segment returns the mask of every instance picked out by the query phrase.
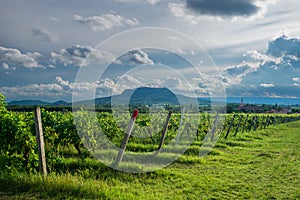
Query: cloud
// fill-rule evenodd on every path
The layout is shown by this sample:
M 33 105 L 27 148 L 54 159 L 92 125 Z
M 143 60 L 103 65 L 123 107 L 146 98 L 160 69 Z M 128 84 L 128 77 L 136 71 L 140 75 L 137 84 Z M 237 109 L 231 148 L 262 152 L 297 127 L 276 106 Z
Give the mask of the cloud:
M 0 92 L 4 94 L 7 98 L 13 98 L 11 99 L 20 98 L 30 98 L 30 99 L 43 97 L 56 98 L 54 97 L 59 98 L 65 96 L 65 91 L 60 85 L 56 84 L 33 84 L 24 86 L 6 87 L 0 87 Z
M 260 86 L 266 88 L 270 88 L 276 86 L 273 84 L 269 84 L 264 83 L 260 84 Z
M 175 17 L 182 18 L 186 21 L 192 24 L 192 25 L 196 25 L 200 19 L 200 18 L 196 16 L 192 13 L 188 11 L 185 4 L 183 3 L 169 3 L 168 5 L 168 9 L 170 13 L 174 15 Z
M 269 42 L 269 47 L 266 54 L 271 55 L 276 57 L 280 57 L 286 55 L 295 56 L 299 58 L 300 58 L 300 48 L 299 50 L 300 44 L 300 39 L 298 38 L 291 38 L 285 35 L 283 35 L 279 37 L 274 39 Z
M 5 70 L 9 70 L 10 68 L 10 67 L 7 63 L 3 63 L 2 66 L 3 69 Z
M 227 91 L 229 96 L 233 95 L 238 96 L 244 95 L 251 96 L 255 95 L 258 96 L 294 96 L 299 92 L 295 92 L 299 87 L 299 78 L 294 76 L 300 73 L 300 59 L 299 51 L 300 45 L 299 38 L 290 38 L 286 36 L 281 36 L 270 41 L 268 49 L 264 54 L 257 51 L 250 51 L 243 55 L 245 58 L 242 64 L 226 69 L 224 72 L 224 76 L 229 80 L 227 87 Z
M 198 14 L 204 14 L 216 16 L 223 16 L 227 17 L 240 16 L 245 17 L 256 14 L 259 10 L 260 8 L 256 5 L 255 5 L 253 0 L 222 0 L 224 1 L 216 0 L 187 0 L 186 3 L 186 7 L 194 12 Z
M 117 2 L 128 3 L 144 3 L 152 5 L 154 5 L 161 1 L 162 0 L 113 0 Z
M 84 17 L 79 15 L 75 15 L 73 16 L 73 20 L 79 23 L 85 24 L 89 25 L 92 30 L 95 31 L 99 31 L 108 30 L 116 27 L 125 26 L 134 26 L 139 25 L 139 21 L 135 18 L 125 18 L 119 15 L 108 13 L 110 14 L 105 14 L 98 16 Z
M 39 68 L 43 67 L 43 66 L 39 64 L 38 59 L 44 56 L 37 52 L 32 53 L 28 52 L 29 53 L 22 53 L 20 50 L 12 48 L 8 48 L 0 46 L 0 63 L 4 63 L 8 65 L 14 65 L 21 66 L 27 68 Z
M 182 18 L 195 26 L 199 21 L 208 19 L 215 20 L 220 20 L 229 19 L 233 21 L 242 19 L 251 20 L 262 17 L 267 13 L 268 6 L 277 2 L 279 0 L 226 0 L 222 1 L 218 0 L 186 0 L 185 2 L 177 3 L 169 3 L 168 8 L 171 13 L 172 14 L 177 17 Z
M 65 49 L 61 49 L 59 53 L 51 52 L 51 63 L 55 64 L 60 63 L 61 63 L 66 66 L 68 65 L 72 65 L 82 67 L 86 66 L 92 63 L 100 63 L 111 62 L 113 58 L 114 57 L 110 54 L 105 52 L 102 52 L 87 46 L 85 46 L 75 45 L 70 48 Z
M 141 50 L 137 49 L 138 50 L 133 50 L 128 53 L 129 57 L 129 61 L 133 64 L 140 65 L 140 64 L 144 64 L 153 65 L 154 63 L 148 56 L 146 53 Z
M 39 38 L 40 39 L 42 40 L 40 41 L 47 42 L 53 42 L 58 40 L 56 39 L 58 39 L 56 34 L 45 29 L 37 28 L 32 28 L 32 35 Z
M 32 84 L 20 86 L 8 87 L 0 87 L 0 93 L 2 93 L 8 98 L 15 99 L 17 98 L 22 99 L 26 99 L 43 98 L 47 100 L 52 99 L 56 100 L 61 99 L 69 98 L 73 95 L 80 95 L 73 92 L 75 90 L 80 91 L 84 94 L 93 94 L 98 87 L 104 86 L 98 81 L 94 82 L 90 82 L 72 83 L 63 79 L 61 76 L 57 76 L 53 83 L 45 84 Z
M 50 20 L 57 23 L 61 23 L 61 20 L 55 17 L 49 17 Z
M 64 80 L 61 76 L 57 76 L 53 82 L 48 84 L 32 84 L 20 86 L 8 87 L 0 87 L 0 93 L 4 94 L 7 98 L 12 99 L 24 99 L 43 98 L 47 100 L 52 99 L 56 100 L 69 98 L 73 95 L 79 97 L 83 100 L 86 100 L 86 97 L 90 97 L 95 95 L 95 91 L 97 91 L 97 97 L 109 96 L 113 94 L 118 94 L 122 93 L 126 89 L 133 89 L 143 85 L 139 80 L 131 76 L 127 75 L 123 75 L 114 80 L 108 78 L 102 79 L 98 81 L 90 82 L 77 82 L 77 83 Z

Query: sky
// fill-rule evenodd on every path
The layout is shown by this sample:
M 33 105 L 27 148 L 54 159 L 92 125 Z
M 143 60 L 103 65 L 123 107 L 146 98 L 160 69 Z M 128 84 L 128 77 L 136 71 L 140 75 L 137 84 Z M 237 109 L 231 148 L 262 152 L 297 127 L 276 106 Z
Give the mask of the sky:
M 300 4 L 295 0 L 178 0 L 171 1 L 153 0 L 39 0 L 1 0 L 0 13 L 0 92 L 6 96 L 7 101 L 32 99 L 51 102 L 62 100 L 70 102 L 74 99 L 88 99 L 93 96 L 100 97 L 121 93 L 125 90 L 141 87 L 166 87 L 175 93 L 196 97 L 209 96 L 263 97 L 300 97 L 300 27 Z

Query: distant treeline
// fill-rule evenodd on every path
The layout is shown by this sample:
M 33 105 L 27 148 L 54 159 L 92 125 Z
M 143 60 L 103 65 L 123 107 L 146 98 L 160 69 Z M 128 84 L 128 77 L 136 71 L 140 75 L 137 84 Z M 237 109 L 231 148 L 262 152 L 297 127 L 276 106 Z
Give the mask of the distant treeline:
M 242 105 L 235 103 L 229 103 L 226 107 L 226 113 L 256 113 L 279 112 L 283 112 L 300 113 L 300 107 L 296 105 L 290 106 L 284 106 L 272 105 L 262 104 L 264 105 L 248 104 Z M 50 111 L 58 111 L 63 112 L 80 110 L 82 107 L 86 110 L 89 110 L 89 106 L 82 106 L 75 107 L 69 106 L 52 106 L 48 105 L 46 106 L 42 106 L 45 110 Z M 23 105 L 25 106 L 17 105 L 8 105 L 7 110 L 18 112 L 32 112 L 36 106 L 30 105 Z M 150 108 L 149 106 L 141 105 L 139 104 L 129 105 L 129 110 L 132 110 L 136 108 L 142 113 L 148 113 Z M 101 105 L 94 108 L 91 105 L 90 110 L 94 110 L 97 112 L 112 112 L 111 105 Z M 168 111 L 177 112 L 175 113 L 181 112 L 181 107 L 178 105 L 172 105 L 168 104 L 164 105 L 164 109 Z M 211 111 L 211 105 L 207 105 L 205 106 L 199 106 L 199 112 L 206 112 Z

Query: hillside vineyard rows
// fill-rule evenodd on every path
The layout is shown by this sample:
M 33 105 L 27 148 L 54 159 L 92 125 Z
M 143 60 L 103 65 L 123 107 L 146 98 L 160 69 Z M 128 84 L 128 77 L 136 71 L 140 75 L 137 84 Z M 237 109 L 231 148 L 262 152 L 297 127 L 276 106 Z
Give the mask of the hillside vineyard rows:
M 266 128 L 284 123 L 295 121 L 300 119 L 300 115 L 296 114 L 287 115 L 283 114 L 215 114 L 207 113 L 193 114 L 193 117 L 183 120 L 196 120 L 196 122 L 188 121 L 182 124 L 180 114 L 176 113 L 172 113 L 166 125 L 166 115 L 157 115 L 153 124 L 148 114 L 142 113 L 137 117 L 135 126 L 126 149 L 129 152 L 153 152 L 158 150 L 159 146 L 167 146 L 171 141 L 176 139 L 179 127 L 183 128 L 188 135 L 193 138 L 193 145 L 185 151 L 185 155 L 200 149 L 193 150 L 193 146 L 202 146 L 204 140 L 209 134 L 209 139 L 234 137 L 238 134 L 244 134 L 244 133 Z M 96 118 L 92 118 L 88 111 L 66 112 L 52 112 L 42 109 L 42 120 L 48 171 L 51 172 L 58 170 L 62 160 L 71 156 L 67 152 L 73 151 L 73 156 L 83 159 L 92 156 L 89 152 L 95 152 L 104 145 L 98 141 L 103 141 L 103 135 L 99 134 L 100 129 L 111 142 L 119 148 L 121 144 L 125 133 L 125 128 L 128 124 L 126 117 L 118 116 L 118 123 L 112 113 L 104 112 L 96 113 Z M 38 171 L 38 156 L 35 129 L 35 122 L 33 112 L 17 112 L 9 111 L 2 105 L 0 116 L 0 155 L 1 159 L 0 168 L 9 171 L 17 170 L 35 173 Z M 161 145 L 164 126 L 168 127 L 162 144 Z M 74 123 L 74 117 L 79 117 L 82 125 Z M 216 122 L 222 118 L 223 122 L 220 126 L 216 126 Z

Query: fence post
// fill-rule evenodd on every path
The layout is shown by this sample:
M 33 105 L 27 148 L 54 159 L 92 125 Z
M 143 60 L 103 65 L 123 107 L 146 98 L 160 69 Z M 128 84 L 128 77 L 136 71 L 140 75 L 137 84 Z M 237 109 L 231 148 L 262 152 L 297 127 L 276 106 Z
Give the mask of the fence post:
M 239 128 L 241 124 L 243 117 L 244 116 L 239 116 L 238 114 L 239 119 L 240 119 L 235 131 L 234 138 L 236 136 L 239 130 Z
M 258 125 L 258 116 L 255 116 L 255 121 L 254 125 L 255 123 L 254 127 L 254 131 L 256 131 L 258 127 L 259 123 Z
M 213 123 L 213 127 L 211 133 L 211 141 L 215 140 L 214 139 L 215 133 L 217 131 L 217 127 L 219 120 L 219 113 L 217 113 L 215 119 Z
M 267 123 L 265 129 L 267 126 L 268 128 L 271 122 L 271 119 L 269 115 L 267 117 Z
M 39 170 L 44 176 L 45 178 L 47 175 L 46 161 L 45 154 L 44 143 L 44 139 L 42 125 L 41 112 L 40 107 L 35 107 L 34 113 L 35 117 L 35 124 L 37 139 L 38 148 L 39 162 Z
M 249 115 L 248 113 L 244 122 L 242 133 L 244 133 L 248 120 Z
M 127 145 L 132 131 L 134 126 L 135 121 L 138 115 L 138 111 L 136 108 L 133 112 L 132 116 L 129 123 L 128 127 L 123 139 L 120 150 L 119 151 L 118 156 L 116 161 L 116 165 L 118 165 L 122 160 Z
M 164 127 L 162 135 L 158 148 L 158 151 L 159 153 L 164 142 L 166 134 L 168 129 L 168 124 L 169 126 L 170 118 L 172 113 L 171 110 L 168 114 L 165 125 L 164 126 Z
M 263 128 L 265 119 L 265 116 L 262 116 L 260 130 L 264 129 Z
M 232 125 L 233 127 L 234 120 L 236 116 L 236 114 L 233 115 L 233 116 L 230 124 L 226 134 L 225 137 L 226 140 L 230 132 Z

